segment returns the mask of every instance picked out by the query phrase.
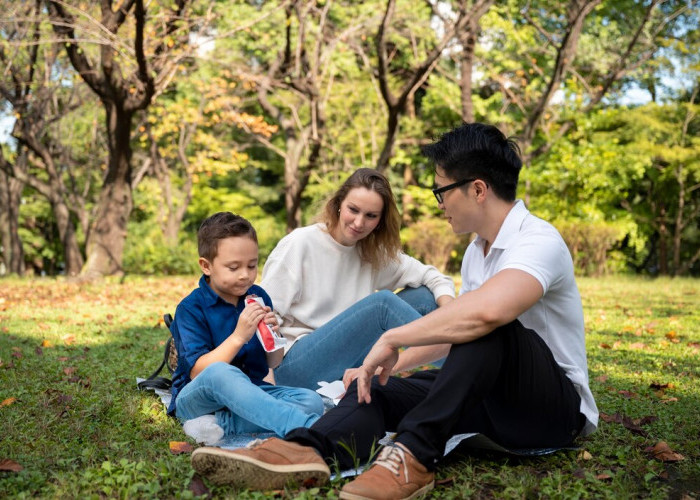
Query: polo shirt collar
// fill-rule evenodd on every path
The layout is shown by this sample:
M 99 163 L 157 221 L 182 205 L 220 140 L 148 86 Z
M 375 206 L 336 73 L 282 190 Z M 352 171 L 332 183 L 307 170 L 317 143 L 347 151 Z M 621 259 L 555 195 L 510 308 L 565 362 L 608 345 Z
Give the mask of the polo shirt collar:
M 213 290 L 210 286 L 206 279 L 206 275 L 202 274 L 199 281 L 199 286 L 202 292 L 202 297 L 204 305 L 208 306 L 212 306 L 216 304 L 220 298 Z
M 504 220 L 494 241 L 491 246 L 491 249 L 507 249 L 517 235 L 524 220 L 528 216 L 529 212 L 522 200 L 517 200 Z M 486 242 L 478 235 L 476 243 L 482 248 Z

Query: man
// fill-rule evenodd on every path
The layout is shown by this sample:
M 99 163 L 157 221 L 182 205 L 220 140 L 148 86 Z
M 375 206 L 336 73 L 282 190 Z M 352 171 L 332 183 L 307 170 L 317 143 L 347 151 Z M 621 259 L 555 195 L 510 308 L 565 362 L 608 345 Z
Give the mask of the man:
M 272 438 L 241 450 L 201 448 L 192 453 L 193 468 L 216 482 L 254 488 L 280 488 L 287 480 L 327 479 L 330 473 L 326 463 L 338 463 L 342 469 L 353 465 L 353 459 L 368 460 L 376 443 L 388 430 L 397 432 L 392 445 L 384 447 L 370 468 L 342 488 L 341 499 L 404 499 L 417 497 L 433 488 L 435 463 L 443 456 L 445 443 L 454 433 L 480 432 L 507 448 L 566 447 L 578 436 L 590 433 L 597 427 L 598 411 L 588 385 L 582 306 L 568 249 L 554 226 L 532 215 L 515 196 L 521 162 L 517 145 L 492 126 L 475 123 L 459 126 L 422 150 L 435 164 L 436 199 L 456 234 L 477 233 L 477 237 L 468 247 L 463 260 L 461 296 L 437 310 L 406 325 L 387 331 L 373 346 L 340 404 L 307 429 L 295 429 L 282 440 Z M 407 378 L 389 377 L 401 347 L 409 347 L 412 365 L 447 356 L 441 369 L 418 372 Z M 407 356 L 402 354 L 401 366 L 405 368 Z

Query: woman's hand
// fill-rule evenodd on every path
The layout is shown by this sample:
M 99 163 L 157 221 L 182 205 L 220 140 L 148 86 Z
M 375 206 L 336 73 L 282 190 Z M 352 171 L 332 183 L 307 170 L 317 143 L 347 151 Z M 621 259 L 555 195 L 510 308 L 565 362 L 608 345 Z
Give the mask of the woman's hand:
M 270 328 L 276 332 L 280 331 L 279 330 L 279 326 L 276 314 L 272 310 L 269 306 L 265 306 L 264 309 L 266 312 L 264 317 L 264 321 Z

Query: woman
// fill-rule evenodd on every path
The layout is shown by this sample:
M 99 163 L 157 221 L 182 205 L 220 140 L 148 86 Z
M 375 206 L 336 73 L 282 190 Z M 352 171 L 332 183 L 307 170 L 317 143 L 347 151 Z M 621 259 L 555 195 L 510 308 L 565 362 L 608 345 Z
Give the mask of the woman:
M 261 285 L 269 294 L 280 320 L 280 331 L 287 340 L 283 362 L 274 370 L 277 384 L 318 389 L 318 381 L 332 381 L 342 378 L 346 369 L 360 366 L 366 354 L 384 331 L 417 319 L 454 298 L 453 279 L 401 252 L 399 233 L 400 218 L 388 180 L 376 170 L 363 167 L 352 174 L 327 203 L 320 223 L 295 230 L 281 240 L 271 253 L 264 267 Z M 397 365 L 397 371 L 426 362 L 428 354 L 417 357 L 403 354 L 403 359 Z M 344 379 L 348 383 L 354 376 L 351 370 Z M 405 288 L 398 296 L 392 292 L 397 288 Z

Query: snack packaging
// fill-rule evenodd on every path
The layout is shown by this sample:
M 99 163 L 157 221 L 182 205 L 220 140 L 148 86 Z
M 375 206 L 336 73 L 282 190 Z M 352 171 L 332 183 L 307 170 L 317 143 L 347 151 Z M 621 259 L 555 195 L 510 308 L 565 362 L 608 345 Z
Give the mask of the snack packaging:
M 264 321 L 260 321 L 256 330 L 256 335 L 261 344 L 266 352 L 270 352 L 275 351 L 283 347 L 286 343 L 286 339 L 273 330 L 271 326 L 264 323 Z M 255 295 L 248 295 L 245 299 L 245 307 L 252 303 L 259 303 L 264 308 L 265 304 L 262 298 Z

